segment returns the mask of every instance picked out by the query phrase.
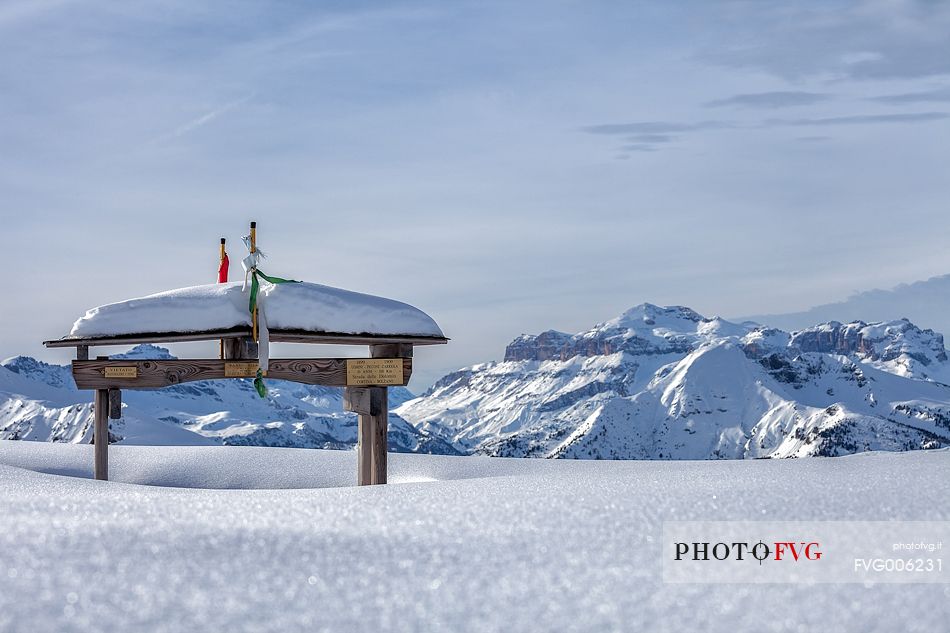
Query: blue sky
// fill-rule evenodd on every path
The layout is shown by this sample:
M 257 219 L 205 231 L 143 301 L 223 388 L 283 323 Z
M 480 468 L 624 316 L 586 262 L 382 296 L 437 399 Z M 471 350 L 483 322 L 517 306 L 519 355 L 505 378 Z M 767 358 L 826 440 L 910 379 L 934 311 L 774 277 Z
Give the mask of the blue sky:
M 787 3 L 753 2 L 450 2 L 50 2 L 13 0 L 0 4 L 0 195 L 8 262 L 8 301 L 0 334 L 2 357 L 22 353 L 63 361 L 64 354 L 41 351 L 39 341 L 64 334 L 74 319 L 94 305 L 213 279 L 218 237 L 230 237 L 233 254 L 248 219 L 258 220 L 270 272 L 406 300 L 432 313 L 453 340 L 451 346 L 422 354 L 417 387 L 448 369 L 501 356 L 505 343 L 522 332 L 583 329 L 641 302 L 688 305 L 707 315 L 784 312 L 836 300 L 860 290 L 930 277 L 950 270 L 947 166 L 950 162 L 950 3 L 898 1 Z

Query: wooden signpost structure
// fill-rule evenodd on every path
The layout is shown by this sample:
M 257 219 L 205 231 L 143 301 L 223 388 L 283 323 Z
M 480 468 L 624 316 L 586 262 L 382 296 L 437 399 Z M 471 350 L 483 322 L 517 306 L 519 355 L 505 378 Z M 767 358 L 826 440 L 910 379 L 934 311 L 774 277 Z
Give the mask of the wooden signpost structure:
M 108 420 L 121 418 L 121 391 L 131 389 L 156 389 L 192 381 L 226 379 L 254 379 L 258 369 L 255 321 L 251 328 L 243 327 L 212 331 L 179 333 L 172 332 L 83 338 L 69 337 L 43 342 L 49 348 L 75 347 L 77 351 L 71 371 L 78 388 L 94 390 L 94 473 L 96 479 L 108 480 Z M 344 409 L 358 414 L 358 450 L 357 481 L 359 485 L 386 484 L 387 474 L 388 386 L 405 386 L 411 377 L 414 345 L 446 344 L 446 337 L 352 334 L 270 329 L 270 341 L 315 344 L 369 345 L 370 358 L 332 358 L 270 359 L 266 375 L 268 379 L 344 388 Z M 139 360 L 111 359 L 104 355 L 90 361 L 89 351 L 91 347 L 148 343 L 196 342 L 207 340 L 222 340 L 223 359 Z

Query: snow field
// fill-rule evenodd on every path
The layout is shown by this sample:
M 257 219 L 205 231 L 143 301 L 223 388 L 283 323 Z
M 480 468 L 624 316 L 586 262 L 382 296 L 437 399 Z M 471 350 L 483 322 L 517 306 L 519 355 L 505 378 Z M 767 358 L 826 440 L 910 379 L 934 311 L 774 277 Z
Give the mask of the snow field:
M 352 482 L 356 458 L 352 452 L 232 447 L 113 447 L 115 478 L 131 483 L 89 481 L 89 446 L 0 441 L 0 579 L 0 631 L 165 631 L 204 630 L 263 631 L 516 631 L 943 631 L 950 616 L 950 585 L 671 585 L 662 583 L 660 540 L 664 520 L 779 520 L 950 520 L 950 452 L 944 450 L 800 460 L 637 462 L 523 460 L 391 454 L 392 486 L 344 487 Z M 242 489 L 172 488 L 168 485 L 298 489 Z

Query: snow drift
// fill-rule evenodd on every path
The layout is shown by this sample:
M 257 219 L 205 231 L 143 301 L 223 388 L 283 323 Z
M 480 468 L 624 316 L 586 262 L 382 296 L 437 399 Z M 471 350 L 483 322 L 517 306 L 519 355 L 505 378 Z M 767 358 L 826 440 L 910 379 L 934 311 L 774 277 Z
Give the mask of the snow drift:
M 152 485 L 106 482 L 35 472 L 59 465 L 78 475 L 91 464 L 91 447 L 0 441 L 0 576 L 0 631 L 459 631 L 652 631 L 942 631 L 949 617 L 946 585 L 695 585 L 662 583 L 662 533 L 664 521 L 709 520 L 950 520 L 950 452 L 938 451 L 797 460 L 638 462 L 527 460 L 393 455 L 391 477 L 406 484 L 328 489 L 355 472 L 355 454 L 336 451 L 228 447 L 190 448 L 116 446 L 111 452 L 123 480 Z M 221 490 L 166 488 L 163 484 L 201 486 L 203 481 L 232 487 L 263 488 L 310 486 L 295 490 Z

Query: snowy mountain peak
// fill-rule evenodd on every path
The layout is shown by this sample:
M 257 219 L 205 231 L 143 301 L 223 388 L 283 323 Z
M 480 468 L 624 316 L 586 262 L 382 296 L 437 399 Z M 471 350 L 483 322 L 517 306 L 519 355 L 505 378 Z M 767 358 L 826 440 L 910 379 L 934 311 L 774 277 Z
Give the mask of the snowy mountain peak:
M 357 423 L 355 414 L 342 411 L 342 389 L 273 380 L 268 381 L 269 397 L 261 399 L 249 379 L 196 381 L 155 390 L 124 390 L 122 400 L 125 405 L 121 419 L 110 421 L 110 434 L 114 441 L 136 444 L 219 444 L 350 449 L 356 444 Z M 91 439 L 93 411 L 91 391 L 77 391 L 69 365 L 51 365 L 23 355 L 5 361 L 0 370 L 0 438 L 80 443 Z M 390 450 L 398 452 L 423 452 L 451 454 L 457 452 L 443 441 L 418 430 L 396 415 L 390 415 L 388 435 Z M 111 355 L 113 359 L 174 360 L 168 349 L 151 345 L 139 345 L 125 353 Z M 414 396 L 402 386 L 389 389 L 389 408 L 395 408 Z
M 162 347 L 150 344 L 138 344 L 127 352 L 113 355 L 109 358 L 115 359 L 128 360 L 177 360 L 177 357 L 173 356 L 167 348 Z
M 70 368 L 66 366 L 52 365 L 27 356 L 17 356 L 4 360 L 1 366 L 27 380 L 33 381 L 57 388 L 75 389 Z
M 590 356 L 610 354 L 623 351 L 638 355 L 647 354 L 688 353 L 700 345 L 725 336 L 738 338 L 749 332 L 752 326 L 735 324 L 719 318 L 708 319 L 688 307 L 678 306 L 661 307 L 648 303 L 643 303 L 628 310 L 616 318 L 601 323 L 588 330 L 572 335 L 552 330 L 536 335 L 522 335 L 508 345 L 505 356 L 505 361 L 525 361 L 566 360 L 575 356 Z
M 0 363 L 4 367 L 16 373 L 26 375 L 40 373 L 48 371 L 52 366 L 47 363 L 38 360 L 28 356 L 21 356 L 11 357 Z
M 793 333 L 788 345 L 804 352 L 814 352 L 855 356 L 864 361 L 869 361 L 881 366 L 889 366 L 894 373 L 925 378 L 938 377 L 943 364 L 948 360 L 942 335 L 930 329 L 921 329 L 906 319 L 901 319 L 869 324 L 863 321 L 855 321 L 845 325 L 835 320 Z
M 835 455 L 873 449 L 902 450 L 950 446 L 950 368 L 942 336 L 903 320 L 874 323 L 827 323 L 792 334 L 751 322 L 735 323 L 716 317 L 707 319 L 687 307 L 640 304 L 616 318 L 574 335 L 552 330 L 515 339 L 506 349 L 505 362 L 482 364 L 454 372 L 436 383 L 424 396 L 406 403 L 395 411 L 419 429 L 445 439 L 459 449 L 491 455 L 615 459 L 705 459 Z
M 662 327 L 684 322 L 697 323 L 704 320 L 704 317 L 688 307 L 682 306 L 669 306 L 663 307 L 648 303 L 643 303 L 631 308 L 618 317 L 602 324 L 607 327 L 627 327 L 635 329 L 645 326 L 650 327 L 658 324 Z

